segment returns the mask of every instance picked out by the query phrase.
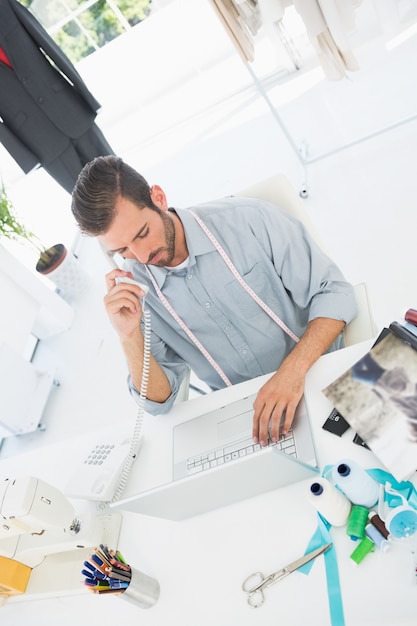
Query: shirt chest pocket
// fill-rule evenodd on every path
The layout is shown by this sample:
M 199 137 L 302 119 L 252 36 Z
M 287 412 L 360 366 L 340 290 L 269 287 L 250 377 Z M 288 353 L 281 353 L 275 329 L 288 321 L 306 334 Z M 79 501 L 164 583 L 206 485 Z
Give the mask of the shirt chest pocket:
M 229 282 L 225 286 L 226 291 L 231 302 L 231 306 L 237 308 L 244 315 L 252 318 L 259 315 L 266 315 L 260 306 L 241 283 L 235 278 Z M 243 280 L 254 293 L 272 308 L 274 303 L 273 290 L 271 281 L 261 264 L 255 264 L 250 271 L 242 276 Z

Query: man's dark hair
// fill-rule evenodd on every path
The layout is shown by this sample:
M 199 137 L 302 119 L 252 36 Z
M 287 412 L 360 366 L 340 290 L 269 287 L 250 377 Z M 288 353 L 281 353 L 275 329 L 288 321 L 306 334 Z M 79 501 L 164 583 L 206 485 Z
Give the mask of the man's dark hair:
M 73 190 L 71 208 L 73 214 L 81 232 L 91 236 L 101 235 L 107 232 L 116 214 L 116 203 L 119 197 L 123 197 L 131 201 L 140 208 L 146 207 L 157 210 L 151 199 L 151 189 L 148 183 L 138 172 L 128 165 L 119 157 L 112 155 L 98 157 L 85 165 L 79 175 Z

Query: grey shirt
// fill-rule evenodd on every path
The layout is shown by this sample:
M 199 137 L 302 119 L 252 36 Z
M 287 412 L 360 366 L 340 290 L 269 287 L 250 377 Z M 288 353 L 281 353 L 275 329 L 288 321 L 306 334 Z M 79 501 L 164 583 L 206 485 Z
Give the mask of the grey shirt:
M 318 317 L 326 317 L 349 322 L 357 315 L 353 289 L 336 266 L 310 237 L 303 224 L 274 205 L 255 199 L 231 197 L 193 207 L 194 212 L 201 218 L 222 246 L 245 281 L 253 290 L 297 336 L 301 337 L 310 321 Z M 189 211 L 179 209 L 175 211 L 183 223 L 189 254 L 188 267 L 179 271 L 149 266 L 154 278 L 170 304 L 216 361 L 233 384 L 276 371 L 296 343 L 262 309 L 236 280 L 220 255 Z M 126 260 L 124 269 L 131 271 L 135 279 L 150 286 L 146 302 L 151 312 L 152 334 L 151 348 L 153 355 L 166 373 L 172 389 L 170 397 L 163 404 L 146 400 L 145 410 L 153 414 L 167 412 L 172 406 L 188 367 L 214 391 L 226 384 L 161 303 L 143 265 L 136 261 Z M 138 393 L 129 377 L 129 389 L 137 401 Z M 331 349 L 343 346 L 341 335 Z

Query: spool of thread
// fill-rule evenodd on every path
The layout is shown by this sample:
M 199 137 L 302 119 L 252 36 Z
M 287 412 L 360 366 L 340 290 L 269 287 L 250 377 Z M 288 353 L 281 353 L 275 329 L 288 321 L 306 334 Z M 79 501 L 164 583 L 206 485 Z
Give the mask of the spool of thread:
M 365 526 L 365 535 L 370 538 L 379 549 L 383 552 L 388 551 L 391 547 L 390 542 L 386 539 L 384 537 L 375 526 L 370 523 Z
M 381 518 L 376 512 L 377 511 L 370 511 L 369 514 L 369 520 L 372 525 L 376 527 L 386 540 L 390 538 L 389 532 L 388 531 L 384 522 Z
M 368 508 L 372 507 L 377 503 L 379 496 L 379 483 L 372 478 L 360 465 L 351 460 L 343 460 L 333 468 L 332 477 L 335 484 L 344 492 L 347 497 L 353 504 L 364 506 Z
M 361 563 L 367 554 L 375 550 L 375 545 L 373 541 L 369 537 L 365 536 L 349 557 L 357 564 Z
M 357 505 L 352 505 L 347 525 L 346 533 L 353 540 L 363 539 L 365 535 L 365 528 L 368 521 L 368 509 L 365 507 Z
M 407 504 L 408 505 L 398 506 L 390 510 L 387 516 L 386 521 L 387 528 L 391 536 L 398 538 L 405 538 L 410 536 L 417 532 L 417 511 Z
M 335 487 L 325 478 L 312 482 L 307 495 L 310 502 L 329 523 L 334 526 L 342 526 L 346 524 L 351 510 L 351 502 Z

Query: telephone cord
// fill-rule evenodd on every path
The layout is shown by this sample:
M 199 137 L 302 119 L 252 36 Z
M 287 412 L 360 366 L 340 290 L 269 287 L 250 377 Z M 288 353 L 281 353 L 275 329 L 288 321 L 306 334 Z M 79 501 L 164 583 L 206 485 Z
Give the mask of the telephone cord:
M 125 488 L 131 468 L 136 458 L 141 438 L 141 433 L 145 410 L 144 409 L 147 393 L 150 368 L 150 359 L 151 351 L 150 347 L 151 341 L 151 315 L 149 309 L 145 307 L 145 301 L 143 301 L 144 333 L 144 347 L 142 375 L 138 408 L 133 434 L 128 455 L 122 471 L 119 483 L 111 501 L 113 502 L 119 499 Z

